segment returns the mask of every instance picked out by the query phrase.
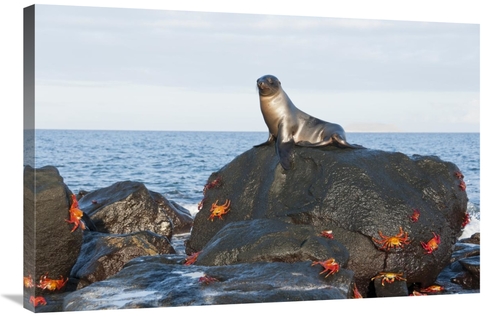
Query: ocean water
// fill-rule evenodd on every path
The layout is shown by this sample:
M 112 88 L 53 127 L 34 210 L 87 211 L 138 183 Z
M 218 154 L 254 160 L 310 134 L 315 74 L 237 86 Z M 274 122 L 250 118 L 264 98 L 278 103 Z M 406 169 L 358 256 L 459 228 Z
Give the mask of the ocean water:
M 187 132 L 165 131 L 105 131 L 83 130 L 35 130 L 35 168 L 50 165 L 57 167 L 67 186 L 75 193 L 81 190 L 90 191 L 109 186 L 119 181 L 131 180 L 144 183 L 148 189 L 161 193 L 168 199 L 175 201 L 195 214 L 197 210 L 197 205 L 203 196 L 202 190 L 210 174 L 217 171 L 236 157 L 250 148 L 267 140 L 268 132 Z M 349 143 L 361 144 L 367 148 L 399 152 L 409 155 L 433 155 L 457 165 L 464 175 L 469 200 L 468 211 L 474 218 L 464 236 L 470 236 L 469 232 L 479 232 L 480 206 L 480 133 L 347 133 Z

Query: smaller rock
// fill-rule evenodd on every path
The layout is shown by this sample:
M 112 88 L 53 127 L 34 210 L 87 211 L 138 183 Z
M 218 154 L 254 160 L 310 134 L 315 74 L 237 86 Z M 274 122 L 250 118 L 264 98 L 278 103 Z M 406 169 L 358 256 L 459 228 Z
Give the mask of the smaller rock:
M 33 168 L 27 165 L 24 170 L 24 277 L 31 278 L 31 286 L 24 288 L 26 293 L 36 297 L 65 291 L 68 277 L 73 266 L 77 260 L 83 240 L 81 226 L 72 231 L 73 224 L 68 224 L 72 193 L 64 182 L 55 166 L 47 166 L 40 168 Z
M 168 239 L 164 237 L 150 232 L 145 231 L 136 233 L 119 235 L 115 234 L 105 234 L 97 232 L 86 232 L 84 236 L 84 241 L 79 258 L 71 273 L 72 276 L 79 279 L 77 289 L 82 288 L 92 283 L 103 280 L 119 272 L 127 262 L 134 258 L 149 255 L 154 255 L 172 253 L 176 253 Z
M 156 192 L 150 191 L 154 199 L 172 221 L 174 226 L 173 234 L 177 234 L 186 233 L 190 232 L 194 221 L 194 219 L 190 212 L 185 208 L 177 204 L 176 202 L 167 200 L 164 196 Z
M 89 193 L 82 197 L 79 202 L 80 209 L 89 215 L 99 232 L 118 234 L 131 233 L 141 231 L 150 231 L 166 237 L 170 240 L 173 233 L 173 225 L 172 221 L 163 208 L 160 207 L 149 190 L 140 182 L 125 181 L 123 182 L 118 182 L 108 187 L 96 190 Z
M 353 271 L 342 269 L 327 278 L 317 273 L 321 268 L 311 267 L 310 262 L 282 263 L 247 263 L 222 266 L 209 266 L 166 264 L 165 261 L 178 260 L 178 256 L 155 256 L 138 258 L 132 261 L 116 275 L 69 294 L 65 297 L 63 307 L 65 311 L 80 311 L 110 309 L 123 309 L 147 307 L 166 307 L 253 303 L 297 301 L 337 299 L 347 299 L 353 283 Z
M 480 285 L 480 245 L 476 244 L 459 242 L 455 246 L 455 250 L 452 255 L 451 262 L 437 277 L 436 283 L 445 287 L 445 291 L 443 293 L 451 294 L 458 293 L 473 293 L 478 292 Z M 469 241 L 466 238 L 465 241 Z
M 464 243 L 468 243 L 475 244 L 479 245 L 480 243 L 480 234 L 479 232 L 474 234 L 469 238 L 462 239 L 458 242 Z

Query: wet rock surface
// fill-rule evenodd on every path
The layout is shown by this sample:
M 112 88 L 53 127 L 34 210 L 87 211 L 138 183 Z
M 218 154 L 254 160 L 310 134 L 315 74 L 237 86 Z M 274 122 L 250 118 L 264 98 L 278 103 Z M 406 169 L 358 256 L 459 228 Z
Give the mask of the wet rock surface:
M 272 146 L 263 146 L 245 152 L 208 179 L 200 212 L 193 218 L 186 210 L 157 193 L 150 191 L 141 183 L 125 181 L 96 191 L 79 193 L 79 205 L 91 223 L 83 233 L 80 228 L 73 233 L 80 240 L 58 248 L 56 252 L 72 247 L 74 252 L 71 274 L 64 290 L 44 294 L 46 305 L 36 307 L 37 312 L 199 305 L 274 302 L 353 298 L 355 284 L 363 297 L 388 297 L 413 295 L 435 284 L 445 287 L 434 294 L 479 293 L 479 234 L 458 242 L 467 206 L 467 194 L 460 188 L 461 178 L 456 174 L 458 167 L 437 157 L 407 156 L 403 154 L 369 150 L 342 150 L 331 147 L 316 149 L 294 148 L 294 168 L 288 171 L 282 170 Z M 37 180 L 38 190 L 25 191 L 25 216 L 33 200 L 33 191 L 41 193 L 55 184 L 63 189 L 49 200 L 58 202 L 59 214 L 67 216 L 71 195 L 59 177 Z M 401 272 L 404 279 L 384 283 L 374 276 L 382 272 Z M 228 201 L 227 209 L 219 209 L 219 216 L 211 217 L 214 205 L 219 206 Z M 31 237 L 33 219 L 31 215 L 25 236 Z M 33 308 L 29 301 L 30 292 L 25 292 L 25 306 Z M 34 176 L 25 171 L 25 187 Z M 62 226 L 69 232 L 72 226 L 63 220 Z M 433 237 L 439 237 L 438 244 L 431 243 Z M 327 266 L 331 258 L 337 266 Z M 58 170 L 48 167 L 50 175 Z M 24 268 L 29 268 L 32 263 L 27 261 Z
M 158 256 L 134 259 L 117 274 L 105 281 L 98 282 L 78 291 L 69 294 L 64 298 L 64 311 L 83 310 L 133 308 L 150 307 L 250 303 L 336 299 L 349 298 L 353 277 L 352 271 L 342 269 L 337 273 L 326 278 L 319 274 L 321 267 L 311 266 L 311 262 L 243 264 L 220 266 L 208 266 L 169 264 L 179 262 L 179 257 Z
M 468 238 L 460 240 L 456 245 L 449 265 L 443 269 L 436 279 L 436 284 L 443 286 L 446 290 L 442 293 L 474 293 L 479 292 L 480 286 L 480 249 L 479 240 L 480 234 L 477 233 Z
M 174 249 L 167 238 L 147 231 L 127 234 L 104 234 L 96 232 L 85 232 L 83 244 L 80 255 L 71 272 L 71 276 L 79 280 L 77 287 L 79 289 L 113 275 L 121 270 L 124 265 L 132 259 L 140 256 L 164 254 L 175 253 Z
M 436 157 L 415 155 L 410 157 L 401 153 L 366 149 L 361 150 L 339 149 L 334 147 L 312 148 L 294 147 L 294 168 L 285 172 L 278 163 L 273 144 L 246 151 L 209 178 L 208 183 L 218 180 L 218 185 L 206 191 L 203 206 L 196 218 L 186 250 L 188 254 L 201 251 L 208 247 L 208 242 L 230 223 L 258 219 L 278 219 L 298 225 L 308 225 L 313 227 L 315 232 L 331 230 L 335 240 L 344 245 L 349 253 L 349 259 L 346 267 L 354 272 L 357 286 L 363 295 L 367 295 L 372 277 L 383 271 L 390 272 L 403 267 L 408 282 L 426 286 L 432 284 L 438 275 L 449 263 L 455 242 L 460 235 L 467 208 L 467 194 L 460 186 L 462 180 L 457 166 Z M 220 218 L 209 219 L 213 203 L 230 201 L 230 210 Z M 422 244 L 434 245 L 431 241 L 436 235 L 440 238 L 428 254 Z M 246 243 L 235 238 L 231 241 L 236 245 Z M 418 210 L 418 219 L 413 220 L 414 212 Z
M 151 193 L 142 183 L 129 181 L 118 182 L 108 187 L 100 189 L 90 192 L 82 197 L 79 201 L 80 209 L 89 215 L 99 232 L 116 234 L 131 233 L 139 231 L 150 231 L 166 237 L 170 239 L 173 233 L 174 226 L 172 220 L 168 215 L 165 209 L 160 207 Z
M 231 222 L 213 237 L 197 258 L 197 265 L 225 265 L 237 263 L 272 262 L 285 262 L 290 263 L 309 260 L 314 261 L 322 261 L 329 258 L 334 258 L 342 267 L 346 265 L 349 255 L 347 249 L 338 241 L 321 236 L 320 232 L 316 232 L 312 226 L 288 223 L 275 219 L 258 219 L 246 221 Z

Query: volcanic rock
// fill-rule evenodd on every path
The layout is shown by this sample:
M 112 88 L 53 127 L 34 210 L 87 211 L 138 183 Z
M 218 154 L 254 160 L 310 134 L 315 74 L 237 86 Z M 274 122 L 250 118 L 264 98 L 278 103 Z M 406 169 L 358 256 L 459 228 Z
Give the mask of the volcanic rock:
M 64 281 L 69 277 L 71 269 L 77 260 L 83 240 L 81 227 L 72 232 L 73 225 L 65 221 L 69 219 L 69 211 L 71 204 L 71 197 L 72 193 L 65 184 L 57 169 L 51 165 L 40 168 L 34 168 L 25 165 L 24 172 L 24 277 L 32 278 L 33 287 L 25 287 L 25 299 L 31 296 L 43 296 L 47 294 L 64 291 L 66 285 L 60 289 L 50 290 L 36 287 L 42 275 L 47 275 L 47 278 Z M 32 310 L 33 306 L 29 304 L 24 306 Z
M 89 215 L 99 232 L 116 234 L 131 233 L 142 231 L 149 231 L 166 237 L 170 240 L 174 230 L 172 221 L 164 209 L 160 207 L 151 193 L 142 182 L 123 181 L 115 183 L 109 187 L 98 189 L 89 193 L 82 197 L 79 201 L 80 208 Z
M 367 149 L 341 149 L 331 146 L 316 148 L 294 147 L 294 167 L 286 172 L 280 167 L 273 143 L 267 146 L 250 149 L 210 176 L 208 183 L 216 179 L 222 180 L 221 185 L 206 191 L 203 207 L 195 218 L 191 236 L 187 243 L 186 254 L 202 251 L 208 247 L 208 242 L 230 223 L 260 219 L 279 219 L 299 225 L 308 225 L 314 227 L 313 233 L 331 229 L 334 239 L 344 245 L 350 254 L 346 268 L 354 271 L 357 287 L 363 295 L 367 294 L 371 278 L 381 272 L 403 268 L 408 284 L 417 283 L 423 287 L 432 284 L 442 269 L 448 265 L 457 239 L 460 235 L 468 201 L 466 191 L 462 189 L 459 169 L 454 163 L 442 161 L 438 157 L 414 155 L 410 157 L 401 153 Z M 230 200 L 230 210 L 220 219 L 208 220 L 213 202 L 224 202 Z M 438 247 L 429 254 L 424 249 L 421 243 L 429 243 L 435 233 L 440 239 Z M 402 238 L 396 245 L 384 244 L 388 237 Z M 416 210 L 419 215 L 417 222 L 410 219 Z M 235 248 L 245 242 L 233 238 Z

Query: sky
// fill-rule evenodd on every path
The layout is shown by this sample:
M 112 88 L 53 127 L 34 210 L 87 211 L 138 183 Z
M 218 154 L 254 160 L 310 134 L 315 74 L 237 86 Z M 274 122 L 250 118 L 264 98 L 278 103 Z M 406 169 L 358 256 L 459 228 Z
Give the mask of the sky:
M 272 74 L 279 78 L 285 91 L 299 109 L 323 120 L 340 124 L 349 132 L 479 132 L 480 115 L 479 78 L 480 72 L 479 23 L 414 22 L 391 20 L 293 16 L 262 14 L 198 12 L 163 10 L 37 5 L 35 12 L 35 128 L 46 129 L 161 130 L 218 131 L 267 131 L 260 109 L 255 80 L 263 75 Z

